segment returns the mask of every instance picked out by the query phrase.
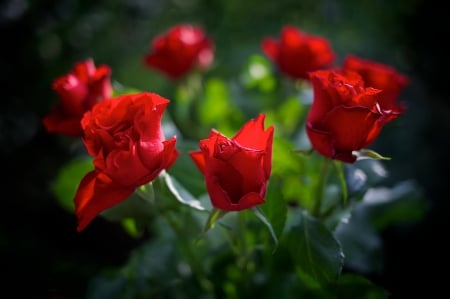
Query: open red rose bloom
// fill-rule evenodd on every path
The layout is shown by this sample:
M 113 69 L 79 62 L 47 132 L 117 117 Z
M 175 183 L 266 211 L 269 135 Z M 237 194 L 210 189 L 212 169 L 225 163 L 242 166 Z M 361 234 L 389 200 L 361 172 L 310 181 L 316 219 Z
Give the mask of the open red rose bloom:
M 176 80 L 187 74 L 195 68 L 206 69 L 211 65 L 214 57 L 214 46 L 212 40 L 206 36 L 202 28 L 190 25 L 178 25 L 173 27 L 167 32 L 155 38 L 152 42 L 150 51 L 145 58 L 145 64 L 149 67 L 154 68 L 162 72 L 170 78 Z
M 246 123 L 236 135 L 231 140 L 213 129 L 208 137 L 200 141 L 200 150 L 191 152 L 190 156 L 205 177 L 206 185 L 212 204 L 215 208 L 227 211 L 237 211 L 247 209 L 264 203 L 267 184 L 271 173 L 272 161 L 273 125 L 264 131 L 264 121 L 265 115 L 260 114 L 257 118 Z
M 280 35 L 280 41 L 273 38 L 264 38 L 261 43 L 262 49 L 266 56 L 273 61 L 281 72 L 295 79 L 309 79 L 308 72 L 326 68 L 332 65 L 335 59 L 335 54 L 328 40 L 322 37 L 307 34 L 292 26 L 284 26 Z
M 400 73 L 394 68 L 388 65 L 366 59 L 363 59 L 353 55 L 347 55 L 344 60 L 342 68 L 345 70 L 357 71 L 362 77 L 366 86 L 368 86 L 382 90 L 379 99 L 380 104 L 386 109 L 390 109 L 402 112 L 406 109 L 405 105 L 397 103 L 397 100 L 401 92 L 409 83 L 409 78 L 406 76 Z
M 310 73 L 310 80 L 313 86 L 314 98 L 311 108 L 307 117 L 306 130 L 313 148 L 323 155 L 332 159 L 353 163 L 357 158 L 351 153 L 364 148 L 376 139 L 384 125 L 398 117 L 401 113 L 400 111 L 392 110 L 392 106 L 389 102 L 383 101 L 381 90 L 370 87 L 365 87 L 362 77 L 356 72 L 340 70 L 323 70 Z
M 82 180 L 75 196 L 75 212 L 78 218 L 78 231 L 82 230 L 102 211 L 115 205 L 124 200 L 132 194 L 136 188 L 155 179 L 161 171 L 170 167 L 175 161 L 179 154 L 175 147 L 176 137 L 165 140 L 162 129 L 161 122 L 164 111 L 170 101 L 156 94 L 144 92 L 142 93 L 124 95 L 101 102 L 94 106 L 92 111 L 86 113 L 82 120 L 82 125 L 84 132 L 84 142 L 89 154 L 94 157 L 94 170 L 86 175 Z
M 77 137 L 81 136 L 83 131 L 80 122 L 85 112 L 89 110 L 98 102 L 110 97 L 112 94 L 112 89 L 110 80 L 111 70 L 109 66 L 103 65 L 96 68 L 92 59 L 76 63 L 70 73 L 59 77 L 53 82 L 53 88 L 59 97 L 59 103 L 53 107 L 51 113 L 44 117 L 43 123 L 47 131 L 51 133 L 57 133 L 73 137 Z

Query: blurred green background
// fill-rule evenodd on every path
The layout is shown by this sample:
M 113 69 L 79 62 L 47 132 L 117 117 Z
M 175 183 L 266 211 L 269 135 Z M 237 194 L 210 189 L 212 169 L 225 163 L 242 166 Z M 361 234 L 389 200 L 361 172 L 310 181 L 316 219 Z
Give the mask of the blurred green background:
M 251 54 L 262 54 L 259 41 L 266 36 L 277 36 L 283 24 L 293 24 L 307 32 L 328 38 L 338 55 L 338 63 L 349 53 L 394 66 L 412 80 L 400 98 L 409 106 L 407 113 L 385 129 L 372 148 L 393 159 L 385 164 L 393 181 L 415 179 L 423 189 L 431 208 L 425 219 L 417 223 L 393 227 L 383 233 L 384 249 L 383 272 L 371 275 L 374 282 L 390 291 L 393 299 L 424 295 L 440 294 L 446 290 L 445 277 L 434 270 L 448 261 L 449 246 L 444 243 L 449 221 L 448 174 L 450 142 L 450 98 L 447 79 L 449 46 L 444 42 L 450 31 L 446 24 L 446 10 L 427 1 L 377 0 L 370 1 L 294 0 L 265 1 L 261 0 L 130 0 L 126 1 L 112 0 L 85 1 L 65 0 L 5 0 L 0 3 L 0 27 L 2 46 L 0 77 L 2 96 L 0 124 L 0 154 L 2 161 L 2 214 L 0 221 L 1 269 L 6 280 L 2 281 L 2 292 L 12 291 L 13 297 L 80 299 L 84 297 L 89 279 L 101 269 L 123 264 L 130 250 L 141 242 L 126 235 L 120 227 L 99 217 L 82 234 L 75 231 L 75 216 L 60 208 L 50 191 L 51 185 L 59 169 L 76 154 L 76 149 L 68 146 L 69 140 L 45 133 L 40 121 L 57 99 L 50 85 L 56 77 L 69 71 L 76 61 L 92 56 L 96 64 L 109 64 L 113 71 L 112 78 L 125 85 L 166 95 L 171 84 L 158 73 L 144 67 L 143 59 L 153 37 L 173 25 L 180 23 L 195 23 L 203 26 L 216 45 L 215 63 L 209 74 L 229 78 L 237 75 Z

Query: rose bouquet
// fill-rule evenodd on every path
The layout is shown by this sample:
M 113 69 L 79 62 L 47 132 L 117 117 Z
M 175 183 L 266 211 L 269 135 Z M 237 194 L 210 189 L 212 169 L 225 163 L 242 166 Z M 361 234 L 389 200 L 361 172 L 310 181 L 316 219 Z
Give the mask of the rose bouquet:
M 261 41 L 261 53 L 253 54 L 231 82 L 207 73 L 214 66 L 215 43 L 199 25 L 178 24 L 154 38 L 148 53 L 143 54 L 143 63 L 151 71 L 159 73 L 171 83 L 167 96 L 151 90 L 137 90 L 113 80 L 113 71 L 106 65 L 96 67 L 92 58 L 76 63 L 72 71 L 54 81 L 53 87 L 60 101 L 43 121 L 48 132 L 66 135 L 83 149 L 55 178 L 54 191 L 60 204 L 75 215 L 74 228 L 83 233 L 98 216 L 120 225 L 132 236 L 143 240 L 131 253 L 127 263 L 118 269 L 102 272 L 92 279 L 87 298 L 386 298 L 390 293 L 369 278 L 380 271 L 382 247 L 379 233 L 388 226 L 419 219 L 425 206 L 417 186 L 409 181 L 386 186 L 388 158 L 369 148 L 387 126 L 407 112 L 407 106 L 399 101 L 402 91 L 409 83 L 408 78 L 388 65 L 351 55 L 346 56 L 341 65 L 336 64 L 336 56 L 328 39 L 304 32 L 291 25 L 283 27 L 279 39 L 267 37 Z

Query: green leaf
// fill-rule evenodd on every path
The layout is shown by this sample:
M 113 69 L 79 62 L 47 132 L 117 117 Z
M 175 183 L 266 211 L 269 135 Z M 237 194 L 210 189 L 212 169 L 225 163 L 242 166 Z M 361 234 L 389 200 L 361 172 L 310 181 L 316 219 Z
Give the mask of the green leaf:
M 341 244 L 345 257 L 345 264 L 348 269 L 352 269 L 361 273 L 380 273 L 382 270 L 382 244 L 379 236 L 372 226 L 369 219 L 366 216 L 366 212 L 362 206 L 357 206 L 352 212 L 348 222 L 341 222 L 335 230 L 334 234 Z
M 258 207 L 263 212 L 267 219 L 270 223 L 273 229 L 275 236 L 280 237 L 284 229 L 286 223 L 288 210 L 286 201 L 284 199 L 280 191 L 283 186 L 281 180 L 275 176 L 271 177 L 268 186 L 266 196 L 266 202 Z
M 427 206 L 425 201 L 421 194 L 421 190 L 411 181 L 406 181 L 399 183 L 392 188 L 381 187 L 368 189 L 361 201 L 357 202 L 353 209 L 348 223 L 342 223 L 335 229 L 335 235 L 342 245 L 346 258 L 346 266 L 362 273 L 382 272 L 382 248 L 381 239 L 378 234 L 379 231 L 393 225 L 416 221 L 424 216 L 427 210 Z
M 198 150 L 199 142 L 189 142 L 185 140 L 177 140 L 177 147 L 181 153 L 176 162 L 170 168 L 167 172 L 174 178 L 182 185 L 186 187 L 193 196 L 197 197 L 206 193 L 206 189 L 205 180 L 203 174 L 199 170 L 189 155 L 190 151 Z M 190 175 L 185 175 L 188 173 Z
M 362 190 L 366 185 L 368 178 L 367 174 L 361 169 L 355 165 L 353 164 L 351 165 L 345 165 L 344 169 L 345 173 L 344 178 L 347 186 L 348 192 L 352 195 Z
M 166 172 L 164 170 L 159 176 L 163 179 L 167 187 L 176 199 L 181 203 L 189 206 L 193 208 L 201 211 L 206 210 L 202 205 L 202 203 L 198 200 L 173 177 Z
M 252 211 L 257 218 L 261 220 L 268 229 L 274 242 L 275 246 L 273 252 L 275 251 L 278 245 L 278 239 L 273 228 L 271 224 L 264 214 L 263 214 L 261 210 L 256 207 L 257 208 L 253 208 Z
M 319 221 L 303 212 L 301 215 L 299 223 L 291 228 L 287 235 L 287 244 L 296 265 L 296 269 L 299 276 L 302 281 L 313 289 L 328 285 L 335 282 L 338 278 L 342 269 L 344 261 L 344 257 L 342 249 L 339 243 L 334 237 L 332 233 Z
M 362 276 L 354 274 L 344 274 L 338 279 L 337 285 L 336 298 L 341 299 L 349 299 L 347 298 L 356 299 L 385 299 L 389 298 L 389 292 L 382 288 L 375 285 L 369 280 Z
M 177 271 L 177 263 L 179 260 L 175 254 L 174 249 L 176 248 L 171 241 L 157 238 L 150 242 L 146 242 L 132 251 L 125 265 L 116 271 L 102 274 L 96 277 L 92 281 L 91 286 L 86 297 L 88 299 L 101 299 L 106 298 L 111 299 L 134 298 L 146 298 L 171 297 L 171 293 L 173 280 L 181 276 Z
M 358 151 L 353 151 L 353 153 L 357 158 L 357 160 L 369 159 L 382 160 L 391 160 L 391 158 L 389 157 L 385 157 L 374 151 L 369 149 L 362 149 Z
M 73 213 L 74 209 L 75 209 L 73 200 L 77 190 L 79 184 L 83 177 L 89 172 L 93 170 L 92 158 L 88 156 L 84 157 L 75 159 L 63 166 L 63 167 L 59 172 L 54 183 L 52 190 L 56 197 L 58 204 L 63 208 L 69 212 Z
M 102 212 L 101 216 L 107 220 L 113 222 L 121 222 L 127 232 L 131 233 L 132 236 L 139 234 L 150 224 L 153 218 L 157 215 L 154 203 L 154 199 L 150 199 L 149 197 L 143 197 L 142 194 L 149 194 L 148 191 L 144 191 L 138 187 L 131 196 L 112 207 Z M 129 219 L 133 219 L 133 223 L 128 223 Z
M 363 208 L 366 209 L 367 217 L 378 231 L 392 225 L 404 223 L 411 223 L 423 218 L 429 207 L 422 193 L 422 191 L 416 183 L 412 181 L 404 181 L 398 183 L 392 188 L 383 187 L 373 188 L 369 189 L 365 194 L 362 201 Z
M 357 161 L 353 164 L 346 163 L 344 168 L 345 172 L 345 179 L 347 183 L 349 195 L 353 199 L 361 200 L 363 195 L 367 190 L 367 189 L 376 185 L 387 178 L 388 172 L 385 166 L 383 165 L 382 160 L 364 159 Z

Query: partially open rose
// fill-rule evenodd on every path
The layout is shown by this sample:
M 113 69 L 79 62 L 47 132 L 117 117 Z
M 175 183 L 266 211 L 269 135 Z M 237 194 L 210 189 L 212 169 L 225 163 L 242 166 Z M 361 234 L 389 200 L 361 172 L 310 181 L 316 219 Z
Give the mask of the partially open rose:
M 264 131 L 264 121 L 265 115 L 260 114 L 257 118 L 246 123 L 236 135 L 230 139 L 213 129 L 208 137 L 200 141 L 200 150 L 191 152 L 191 157 L 205 177 L 206 185 L 212 204 L 215 208 L 227 211 L 237 211 L 247 209 L 264 203 L 266 190 L 272 167 L 272 147 L 274 130 L 273 125 Z
M 264 38 L 261 43 L 262 49 L 266 56 L 276 64 L 280 72 L 295 79 L 302 79 L 309 80 L 308 72 L 330 67 L 335 59 L 335 54 L 328 40 L 322 37 L 308 34 L 293 26 L 287 25 L 281 31 L 279 40 L 269 37 Z
M 332 159 L 340 160 L 345 162 L 352 163 L 356 160 L 356 156 L 351 153 L 364 148 L 376 139 L 384 125 L 398 117 L 401 112 L 392 110 L 390 106 L 385 106 L 380 96 L 381 90 L 365 86 L 362 78 L 357 72 L 338 70 L 323 70 L 310 73 L 310 79 L 313 87 L 314 97 L 312 105 L 307 117 L 306 130 L 313 148 L 323 155 Z
M 211 39 L 206 36 L 202 28 L 195 26 L 186 24 L 182 24 L 172 27 L 166 32 L 157 37 L 152 41 L 151 48 L 145 58 L 145 63 L 148 67 L 156 69 L 162 72 L 170 78 L 176 80 L 184 76 L 195 68 L 206 69 L 211 65 L 214 57 L 214 45 Z
M 406 76 L 400 73 L 394 68 L 388 65 L 378 62 L 358 57 L 354 55 L 347 55 L 344 60 L 342 68 L 345 70 L 349 70 L 357 72 L 361 75 L 365 83 L 365 86 L 368 86 L 382 90 L 378 100 L 383 107 L 397 111 L 402 112 L 406 109 L 406 105 L 398 103 L 398 99 L 402 91 L 409 83 L 409 78 Z
M 127 94 L 101 102 L 95 106 L 91 111 L 86 113 L 82 120 L 82 125 L 84 132 L 83 140 L 89 154 L 94 157 L 94 163 L 95 169 L 84 177 L 79 186 L 74 200 L 78 219 L 78 231 L 82 230 L 102 211 L 115 205 L 124 200 L 133 193 L 136 188 L 151 181 L 157 177 L 161 171 L 170 167 L 175 161 L 179 153 L 175 148 L 176 140 L 175 136 L 168 140 L 164 138 L 161 123 L 162 117 L 169 100 L 153 93 L 144 92 L 136 94 Z
M 57 133 L 72 137 L 80 137 L 83 131 L 80 122 L 85 112 L 91 109 L 98 102 L 110 97 L 112 94 L 112 89 L 110 80 L 111 70 L 109 66 L 103 65 L 96 68 L 92 59 L 87 60 L 76 63 L 70 72 L 57 78 L 53 83 L 52 87 L 59 97 L 59 103 L 53 107 L 50 113 L 44 117 L 43 123 L 47 131 L 51 133 Z

